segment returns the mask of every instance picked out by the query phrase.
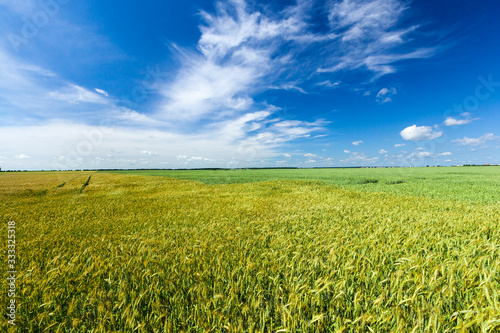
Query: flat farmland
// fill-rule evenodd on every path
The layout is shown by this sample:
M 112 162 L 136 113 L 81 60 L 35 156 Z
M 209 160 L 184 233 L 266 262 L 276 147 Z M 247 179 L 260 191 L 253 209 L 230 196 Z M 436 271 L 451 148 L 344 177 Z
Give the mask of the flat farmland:
M 13 332 L 420 332 L 499 332 L 500 325 L 500 167 L 456 167 L 450 168 L 380 169 L 200 170 L 93 172 L 0 172 L 0 212 L 5 236 L 8 221 L 16 222 L 16 326 L 8 329 Z M 2 304 L 7 304 L 7 293 L 1 293 Z M 8 289 L 7 280 L 3 278 L 3 291 Z
M 500 167 L 495 166 L 483 167 L 440 167 L 418 168 L 343 168 L 321 169 L 246 169 L 224 170 L 134 170 L 112 171 L 113 173 L 152 176 L 159 176 L 198 181 L 208 185 L 221 184 L 231 184 L 278 180 L 303 180 L 320 184 L 331 185 L 348 190 L 356 190 L 374 192 L 383 192 L 440 199 L 450 199 L 487 202 L 495 203 L 500 201 Z

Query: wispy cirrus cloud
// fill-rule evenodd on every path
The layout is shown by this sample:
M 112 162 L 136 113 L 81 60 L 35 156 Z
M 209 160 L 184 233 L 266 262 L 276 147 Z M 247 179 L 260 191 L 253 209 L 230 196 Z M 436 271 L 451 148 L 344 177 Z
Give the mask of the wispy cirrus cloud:
M 63 119 L 83 123 L 94 123 L 103 117 L 112 118 L 118 123 L 122 122 L 127 125 L 135 124 L 140 125 L 148 124 L 161 125 L 162 121 L 154 120 L 141 113 L 119 106 L 117 99 L 109 96 L 103 89 L 89 89 L 62 78 L 58 74 L 30 62 L 17 58 L 0 45 L 0 75 L 3 79 L 0 83 L 0 101 L 2 105 L 0 112 L 4 125 L 14 125 L 34 123 L 44 123 L 56 119 Z
M 119 57 L 117 48 L 104 37 L 100 35 L 91 26 L 84 29 L 65 17 L 67 1 L 45 1 L 27 0 L 18 2 L 0 1 L 0 28 L 3 32 L 0 39 L 0 101 L 2 105 L 1 114 L 5 124 L 15 124 L 45 121 L 52 119 L 71 119 L 83 122 L 89 122 L 87 116 L 91 115 L 91 121 L 106 112 L 109 107 L 114 108 L 113 104 L 105 100 L 107 93 L 101 89 L 93 90 L 64 77 L 59 69 L 69 62 L 76 69 L 91 64 L 102 63 Z M 100 58 L 104 51 L 107 59 Z
M 190 52 L 176 47 L 182 67 L 174 81 L 166 83 L 161 92 L 165 99 L 158 115 L 165 118 L 186 121 L 194 121 L 204 118 L 218 118 L 236 115 L 252 108 L 255 102 L 252 96 L 256 91 L 261 91 L 263 86 L 273 89 L 295 90 L 304 93 L 303 89 L 292 83 L 269 78 L 283 68 L 289 60 L 288 56 L 275 54 L 284 39 L 292 39 L 304 30 L 304 25 L 296 14 L 285 18 L 275 19 L 252 7 L 242 0 L 226 2 L 217 2 L 217 13 L 200 12 L 205 23 L 200 28 L 201 36 L 197 46 L 198 52 Z
M 57 90 L 51 91 L 48 93 L 48 97 L 55 100 L 59 100 L 70 104 L 87 103 L 106 105 L 110 102 L 105 98 L 101 92 L 96 93 L 77 85 L 73 84 L 67 84 L 61 88 Z
M 331 80 L 324 80 L 326 81 L 319 82 L 314 85 L 317 86 L 328 88 L 335 88 L 340 86 L 341 82 L 339 81 L 333 82 L 332 84 Z
M 489 141 L 495 140 L 500 138 L 496 136 L 492 133 L 487 133 L 477 138 L 471 138 L 465 137 L 461 139 L 452 140 L 452 142 L 456 142 L 458 144 L 462 146 L 477 146 L 485 144 Z
M 418 31 L 419 25 L 415 25 L 404 27 L 400 24 L 406 14 L 408 7 L 406 2 L 394 0 L 378 0 L 368 1 L 345 0 L 338 2 L 329 1 L 329 17 L 331 32 L 339 37 L 335 45 L 337 50 L 330 60 L 331 65 L 318 70 L 322 72 L 333 72 L 363 68 L 374 73 L 373 79 L 398 71 L 395 63 L 403 60 L 425 58 L 431 57 L 438 52 L 438 48 L 425 46 L 401 51 L 401 47 L 413 38 L 410 36 Z
M 175 46 L 182 65 L 175 79 L 166 83 L 160 91 L 164 98 L 161 104 L 158 115 L 167 119 L 177 119 L 190 122 L 209 117 L 227 117 L 250 110 L 258 104 L 255 95 L 267 89 L 279 89 L 304 93 L 309 91 L 301 85 L 319 88 L 330 88 L 339 86 L 339 80 L 317 80 L 318 73 L 364 71 L 376 77 L 397 71 L 396 62 L 408 59 L 430 57 L 438 51 L 435 47 L 405 48 L 408 52 L 394 53 L 395 48 L 401 49 L 418 30 L 419 26 L 401 27 L 401 21 L 406 15 L 407 6 L 398 0 L 345 1 L 335 2 L 300 1 L 294 5 L 283 6 L 280 11 L 270 12 L 268 8 L 241 0 L 217 1 L 217 11 L 213 13 L 201 12 L 204 23 L 200 28 L 201 36 L 197 45 L 197 52 L 188 51 Z M 329 16 L 321 23 L 327 28 L 319 32 L 310 20 L 310 13 L 322 5 Z M 385 93 L 381 90 L 377 99 L 382 103 L 390 101 L 390 94 L 396 94 L 395 88 L 390 88 Z M 325 52 L 310 52 L 314 48 Z
M 109 96 L 107 92 L 105 90 L 97 88 L 93 89 L 98 93 L 107 97 Z
M 16 159 L 29 159 L 32 158 L 28 155 L 24 154 L 20 154 L 13 157 Z
M 376 96 L 376 101 L 380 104 L 384 104 L 392 101 L 392 100 L 391 96 L 397 94 L 397 92 L 396 88 L 382 88 L 378 93 Z
M 448 116 L 445 120 L 443 124 L 447 126 L 452 126 L 463 125 L 471 123 L 471 122 L 480 119 L 478 118 L 471 118 L 471 114 L 467 112 L 466 112 L 459 115 L 463 118 L 461 119 L 457 119 L 450 116 Z
M 361 164 L 363 165 L 367 163 L 370 164 L 377 162 L 380 159 L 377 157 L 369 157 L 364 153 L 360 153 L 344 151 L 345 153 L 349 153 L 350 155 L 347 159 L 342 159 L 339 161 L 344 163 L 351 164 Z
M 451 152 L 437 153 L 437 154 L 432 152 L 424 151 L 420 151 L 418 152 L 412 153 L 407 156 L 406 155 L 406 159 L 411 160 L 417 160 L 422 159 L 442 157 L 447 156 L 451 156 L 452 154 Z
M 83 121 L 88 121 L 88 115 L 92 119 L 99 117 L 110 109 L 119 109 L 112 101 L 105 96 L 64 79 L 49 70 L 19 58 L 9 52 L 0 44 L 0 84 L 0 101 L 2 105 L 1 114 L 5 123 L 24 123 L 34 121 L 38 122 L 53 119 L 71 119 Z

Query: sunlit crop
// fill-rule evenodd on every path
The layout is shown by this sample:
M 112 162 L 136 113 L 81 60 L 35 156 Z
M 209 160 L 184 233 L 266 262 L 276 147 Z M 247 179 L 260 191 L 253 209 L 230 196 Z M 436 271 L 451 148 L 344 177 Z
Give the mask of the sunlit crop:
M 18 264 L 18 317 L 13 332 L 381 332 L 498 332 L 500 327 L 500 205 L 497 200 L 475 200 L 468 194 L 467 200 L 439 199 L 422 196 L 350 189 L 311 180 L 275 180 L 249 183 L 208 185 L 194 181 L 161 177 L 82 172 L 62 173 L 0 173 L 0 208 L 3 231 L 7 221 L 16 220 Z M 7 322 L 3 320 L 0 327 L 7 328 Z M 8 297 L 2 292 L 3 305 Z M 365 179 L 378 178 L 368 174 Z

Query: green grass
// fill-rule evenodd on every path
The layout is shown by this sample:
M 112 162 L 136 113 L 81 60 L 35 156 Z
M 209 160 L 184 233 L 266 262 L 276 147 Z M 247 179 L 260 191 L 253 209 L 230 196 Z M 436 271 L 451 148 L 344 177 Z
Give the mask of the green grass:
M 487 167 L 397 168 L 341 169 L 268 169 L 246 170 L 138 170 L 112 171 L 113 173 L 170 177 L 174 178 L 198 181 L 209 185 L 247 183 L 274 180 L 307 180 L 351 190 L 392 193 L 404 195 L 421 196 L 439 199 L 449 199 L 467 201 L 477 201 L 487 203 L 495 203 L 500 202 L 500 166 L 489 166 Z
M 17 310 L 15 327 L 7 327 L 7 320 L 0 321 L 0 330 L 12 332 L 481 332 L 495 333 L 500 328 L 500 203 L 479 200 L 468 192 L 463 200 L 452 199 L 457 193 L 449 193 L 443 198 L 432 198 L 425 194 L 409 195 L 380 190 L 412 184 L 406 192 L 414 191 L 420 178 L 434 178 L 434 187 L 442 191 L 456 192 L 444 172 L 464 169 L 436 169 L 415 170 L 414 178 L 386 173 L 393 170 L 292 170 L 288 173 L 277 170 L 224 172 L 233 175 L 293 176 L 294 171 L 304 176 L 301 180 L 274 180 L 206 185 L 200 182 L 164 177 L 85 172 L 47 173 L 0 173 L 0 207 L 3 235 L 7 234 L 7 221 L 16 220 Z M 476 175 L 459 175 L 487 193 L 485 176 L 491 169 L 472 168 Z M 7 280 L 2 278 L 0 302 L 7 305 Z M 334 173 L 348 179 L 343 185 L 327 182 Z M 371 186 L 383 186 L 373 193 Z M 387 183 L 404 179 L 404 183 Z

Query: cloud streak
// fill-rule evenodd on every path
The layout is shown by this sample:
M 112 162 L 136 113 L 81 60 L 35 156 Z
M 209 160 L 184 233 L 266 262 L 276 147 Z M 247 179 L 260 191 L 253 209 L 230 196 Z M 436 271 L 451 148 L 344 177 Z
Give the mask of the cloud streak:
M 384 104 L 392 101 L 392 100 L 391 96 L 397 94 L 397 92 L 396 88 L 389 88 L 391 89 L 386 88 L 382 88 L 378 93 L 376 96 L 376 99 L 377 103 L 382 104 Z
M 468 124 L 475 120 L 477 120 L 480 118 L 470 118 L 470 114 L 466 113 L 461 115 L 466 116 L 464 119 L 456 119 L 452 117 L 448 116 L 445 120 L 443 124 L 447 126 L 452 126 L 463 125 Z
M 334 45 L 338 51 L 334 53 L 335 57 L 330 58 L 331 66 L 318 69 L 322 72 L 333 72 L 363 68 L 374 73 L 373 79 L 398 71 L 395 63 L 405 60 L 431 57 L 438 52 L 437 48 L 429 47 L 418 47 L 414 49 L 407 49 L 401 52 L 401 47 L 412 39 L 411 35 L 416 33 L 419 27 L 418 25 L 400 28 L 400 22 L 406 14 L 408 7 L 404 2 L 393 0 L 376 0 L 368 1 L 344 0 L 339 2 L 329 1 L 329 22 L 332 33 L 339 37 Z
M 452 142 L 456 142 L 458 145 L 465 146 L 477 146 L 486 144 L 488 141 L 492 141 L 497 139 L 500 138 L 496 136 L 492 133 L 487 133 L 477 138 L 471 138 L 465 137 L 461 139 L 452 140 Z

